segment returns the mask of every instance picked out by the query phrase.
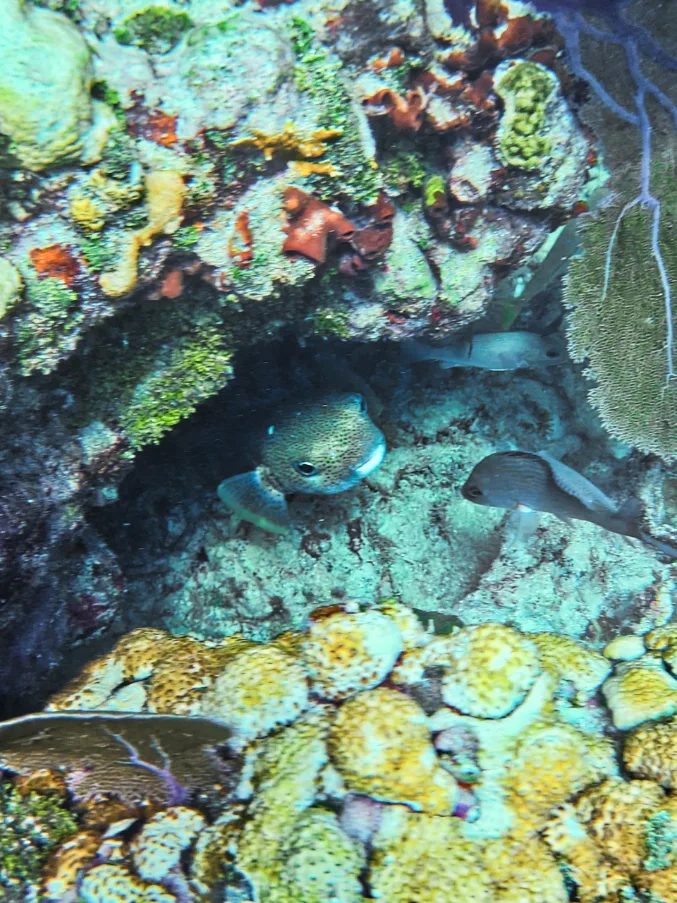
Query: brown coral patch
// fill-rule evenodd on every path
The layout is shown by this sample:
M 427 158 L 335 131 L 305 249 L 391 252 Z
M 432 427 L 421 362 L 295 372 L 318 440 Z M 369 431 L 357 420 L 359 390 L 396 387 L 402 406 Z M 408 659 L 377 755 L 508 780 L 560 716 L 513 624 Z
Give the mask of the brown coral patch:
M 30 251 L 30 257 L 34 267 L 40 276 L 60 279 L 69 287 L 80 271 L 80 265 L 67 249 L 57 244 L 44 248 L 35 248 Z
M 508 11 L 502 0 L 477 0 L 476 9 L 476 15 L 477 21 L 480 27 L 495 27 L 505 21 L 508 16 Z
M 282 249 L 285 254 L 303 256 L 321 264 L 326 260 L 329 238 L 341 241 L 350 241 L 355 234 L 355 226 L 338 209 L 331 207 L 318 199 L 296 187 L 290 186 L 284 193 L 284 208 L 288 221 L 285 240 Z
M 401 48 L 396 46 L 390 49 L 386 56 L 373 57 L 369 60 L 368 65 L 373 72 L 378 73 L 390 68 L 398 66 L 404 62 L 405 56 Z
M 159 110 L 151 110 L 148 116 L 147 123 L 146 137 L 161 146 L 170 147 L 178 141 L 178 137 L 176 131 L 177 115 L 168 115 Z
M 351 243 L 360 256 L 366 261 L 372 261 L 383 256 L 391 244 L 393 235 L 393 221 L 395 213 L 395 207 L 382 193 L 375 204 L 368 209 L 372 219 L 369 224 L 355 233 Z
M 389 88 L 384 87 L 362 100 L 363 108 L 368 116 L 385 116 L 389 118 L 396 129 L 406 131 L 418 131 L 423 123 L 423 116 L 427 101 L 425 93 L 419 88 L 409 91 L 404 97 Z
M 245 210 L 240 213 L 236 219 L 234 231 L 229 242 L 229 252 L 230 256 L 236 263 L 238 267 L 245 268 L 249 266 L 253 258 L 253 238 L 249 223 L 249 213 Z
M 540 47 L 554 39 L 554 25 L 549 17 L 536 18 L 529 15 L 510 17 L 508 7 L 500 0 L 477 0 L 475 7 L 475 19 L 478 23 L 475 42 L 463 49 L 451 49 L 444 58 L 444 62 L 450 69 L 468 72 L 478 71 L 518 53 L 524 53 L 535 47 Z

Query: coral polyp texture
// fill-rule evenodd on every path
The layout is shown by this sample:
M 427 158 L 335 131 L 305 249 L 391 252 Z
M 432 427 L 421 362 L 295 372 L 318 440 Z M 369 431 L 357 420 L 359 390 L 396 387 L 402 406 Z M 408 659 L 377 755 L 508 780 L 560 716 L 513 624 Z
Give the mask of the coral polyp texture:
M 388 599 L 372 609 L 349 605 L 317 610 L 303 631 L 290 632 L 262 645 L 233 636 L 219 645 L 155 631 L 132 632 L 52 699 L 47 713 L 0 726 L 0 764 L 7 774 L 0 788 L 4 855 L 0 884 L 15 901 L 37 893 L 49 903 L 72 897 L 88 901 L 209 901 L 215 899 L 357 903 L 367 899 L 412 900 L 519 903 L 618 903 L 625 899 L 672 902 L 677 858 L 677 800 L 673 795 L 675 719 L 643 721 L 616 739 L 598 691 L 613 665 L 583 644 L 555 634 L 528 635 L 492 623 L 436 636 L 403 604 Z M 91 742 L 102 725 L 110 738 L 115 716 L 118 762 L 143 774 L 144 749 L 154 732 L 166 743 L 178 697 L 165 697 L 162 715 L 148 716 L 148 693 L 172 642 L 190 643 L 194 682 L 181 699 L 192 698 L 193 722 L 208 737 L 204 713 L 212 719 L 211 754 L 231 770 L 221 782 L 198 772 L 180 801 L 167 800 L 152 782 L 132 801 L 111 783 L 93 790 L 102 773 L 96 764 L 87 793 L 81 791 L 77 773 L 87 753 L 74 751 L 58 765 L 58 746 L 44 743 L 55 717 L 63 719 L 62 737 L 75 720 Z M 455 671 L 481 700 L 482 688 L 513 686 L 511 700 L 468 715 L 443 698 L 445 682 Z M 125 685 L 145 689 L 127 696 L 133 712 L 113 716 Z M 429 651 L 427 666 L 406 670 L 406 659 Z M 191 716 L 177 720 L 175 733 L 190 733 Z M 164 757 L 165 778 L 171 778 L 173 751 Z M 646 647 L 659 640 L 650 634 L 636 639 Z M 302 700 L 291 669 L 304 683 Z M 270 718 L 270 700 L 276 701 L 278 717 Z M 181 685 L 183 665 L 177 666 L 175 681 Z M 351 673 L 349 652 L 359 660 Z

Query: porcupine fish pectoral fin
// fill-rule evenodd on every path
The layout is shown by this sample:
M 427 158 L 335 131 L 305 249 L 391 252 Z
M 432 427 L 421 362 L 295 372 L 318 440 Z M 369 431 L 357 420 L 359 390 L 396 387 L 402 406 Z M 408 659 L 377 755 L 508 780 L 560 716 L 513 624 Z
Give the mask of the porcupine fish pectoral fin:
M 221 482 L 217 490 L 220 500 L 238 517 L 248 521 L 266 531 L 278 534 L 287 534 L 290 530 L 290 518 L 287 503 L 283 493 L 267 481 L 260 471 L 254 470 L 228 478 Z

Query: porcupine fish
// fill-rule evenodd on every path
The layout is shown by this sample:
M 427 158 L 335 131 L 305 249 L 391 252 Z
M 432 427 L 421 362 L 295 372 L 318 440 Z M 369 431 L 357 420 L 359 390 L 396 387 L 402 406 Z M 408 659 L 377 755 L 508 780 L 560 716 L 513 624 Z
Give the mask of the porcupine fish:
M 380 466 L 386 453 L 385 437 L 370 418 L 364 396 L 358 393 L 342 393 L 328 396 L 284 410 L 267 425 L 259 451 L 259 465 L 254 470 L 225 479 L 218 487 L 218 496 L 236 515 L 270 532 L 282 534 L 290 530 L 290 516 L 285 496 L 294 493 L 326 495 L 335 494 L 351 489 Z

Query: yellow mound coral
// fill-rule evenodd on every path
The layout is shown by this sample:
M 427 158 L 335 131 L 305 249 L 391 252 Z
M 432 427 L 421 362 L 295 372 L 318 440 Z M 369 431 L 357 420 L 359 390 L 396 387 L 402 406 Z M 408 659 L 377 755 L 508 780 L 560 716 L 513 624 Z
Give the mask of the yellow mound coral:
M 498 624 L 489 623 L 474 627 L 464 628 L 448 640 L 445 649 L 450 658 L 444 663 L 445 671 L 442 683 L 442 693 L 446 704 L 467 714 L 485 718 L 500 718 L 510 713 L 521 702 L 540 671 L 538 652 L 536 645 L 514 629 Z
M 571 798 L 574 794 L 616 771 L 612 744 L 601 737 L 588 736 L 571 725 L 546 721 L 534 725 L 521 734 L 513 754 L 513 760 L 505 781 L 511 806 L 520 821 L 529 823 L 536 828 L 540 827 L 553 809 Z
M 384 815 L 384 822 L 373 841 L 374 850 L 370 872 L 370 885 L 374 896 L 390 903 L 410 903 L 415 900 L 430 903 L 493 903 L 494 898 L 488 875 L 484 866 L 484 848 L 480 842 L 466 839 L 460 820 L 411 813 L 402 807 L 393 807 Z
M 282 850 L 284 864 L 281 877 L 289 888 L 291 900 L 302 900 L 306 903 L 325 903 L 329 900 L 336 900 L 342 903 L 359 903 L 363 900 L 360 876 L 367 863 L 363 848 L 344 834 L 335 815 L 325 810 L 310 808 L 300 817 Z
M 96 867 L 87 872 L 80 887 L 80 899 L 85 903 L 176 903 L 176 898 L 166 890 L 159 885 L 147 883 L 135 876 L 122 865 L 104 864 Z
M 655 900 L 673 900 L 669 893 L 674 886 L 677 845 L 677 800 L 668 797 L 658 785 L 649 781 L 624 781 L 616 777 L 586 790 L 574 804 L 562 807 L 551 821 L 545 833 L 546 841 L 566 862 L 582 903 L 594 903 L 601 900 L 637 899 L 635 890 L 650 890 L 655 887 L 658 894 Z
M 200 830 L 206 825 L 205 817 L 196 810 L 181 806 L 174 806 L 152 816 L 134 839 L 131 846 L 133 862 L 136 870 L 143 879 L 153 882 L 159 882 L 180 864 L 182 853 L 192 844 Z
M 416 809 L 435 814 L 452 814 L 457 794 L 457 786 L 452 776 L 442 768 L 436 757 L 425 713 L 413 699 L 393 689 L 378 688 L 349 699 L 340 709 L 330 730 L 328 742 L 332 761 L 350 789 L 383 801 L 405 803 Z
M 639 726 L 629 733 L 625 740 L 623 748 L 623 762 L 630 773 L 640 778 L 648 778 L 658 782 L 666 789 L 675 789 L 677 785 L 677 718 L 671 718 L 666 721 Z
M 188 636 L 178 637 L 153 628 L 140 628 L 123 637 L 109 654 L 85 667 L 79 676 L 50 699 L 47 710 L 93 710 L 144 711 L 157 713 L 199 715 L 204 691 L 230 658 L 253 644 L 239 637 L 227 638 L 218 644 L 205 643 Z
M 509 836 L 488 843 L 485 852 L 486 869 L 493 886 L 492 903 L 567 903 L 569 896 L 564 883 L 563 875 L 552 853 L 540 839 L 535 837 L 515 837 Z
M 276 726 L 290 723 L 295 720 L 308 704 L 308 687 L 306 675 L 302 666 L 290 656 L 272 646 L 261 645 L 243 651 L 227 663 L 201 701 L 200 708 L 201 714 L 214 719 L 230 727 L 244 740 L 264 735 Z
M 529 634 L 530 639 L 534 642 L 538 650 L 543 669 L 554 675 L 560 681 L 569 681 L 576 690 L 576 703 L 583 704 L 594 695 L 610 672 L 611 666 L 603 655 L 587 648 L 569 637 L 547 633 Z
M 130 841 L 122 833 L 104 838 L 106 817 L 84 823 L 82 839 L 56 852 L 42 886 L 79 894 L 84 903 L 166 901 L 165 872 L 182 879 L 201 903 L 215 899 L 227 883 L 240 882 L 237 893 L 264 903 L 384 900 L 471 903 L 564 903 L 569 898 L 556 855 L 582 903 L 617 903 L 626 898 L 675 903 L 677 856 L 677 798 L 665 793 L 677 782 L 677 719 L 638 726 L 625 739 L 624 765 L 644 781 L 619 779 L 613 739 L 603 735 L 599 710 L 577 709 L 567 703 L 573 685 L 578 703 L 587 703 L 611 668 L 609 660 L 569 639 L 549 634 L 526 635 L 497 623 L 464 628 L 447 637 L 431 637 L 409 608 L 391 599 L 368 611 L 318 610 L 304 632 L 289 632 L 264 645 L 235 636 L 214 644 L 150 629 L 133 631 L 52 700 L 50 707 L 118 708 L 127 700 L 138 710 L 206 714 L 233 729 L 242 767 L 233 799 L 226 800 L 211 826 L 194 808 L 164 808 L 137 826 Z M 617 725 L 658 716 L 672 700 L 671 678 L 660 655 L 672 646 L 671 633 L 656 631 L 646 642 L 655 648 L 637 661 L 619 663 L 603 686 Z M 439 702 L 446 702 L 429 717 L 416 699 Z M 101 841 L 110 857 L 105 865 L 92 862 Z
M 282 848 L 284 844 L 293 837 L 294 828 L 302 813 L 312 805 L 318 792 L 321 771 L 327 763 L 326 737 L 329 725 L 329 717 L 326 711 L 320 710 L 306 715 L 277 735 L 265 741 L 254 753 L 252 781 L 255 793 L 249 816 L 239 837 L 235 843 L 237 868 L 252 884 L 261 900 L 268 900 L 275 890 L 284 891 Z M 285 895 L 274 899 L 286 900 Z
M 382 682 L 389 673 L 403 648 L 402 638 L 396 622 L 375 610 L 355 613 L 339 612 L 312 622 L 302 650 L 302 658 L 310 674 L 313 689 L 322 696 L 332 699 L 342 699 L 364 689 L 373 688 Z
M 631 662 L 617 665 L 613 676 L 606 680 L 602 688 L 607 704 L 611 710 L 614 726 L 625 731 L 646 721 L 677 714 L 677 681 L 664 668 L 660 659 L 653 653 Z

